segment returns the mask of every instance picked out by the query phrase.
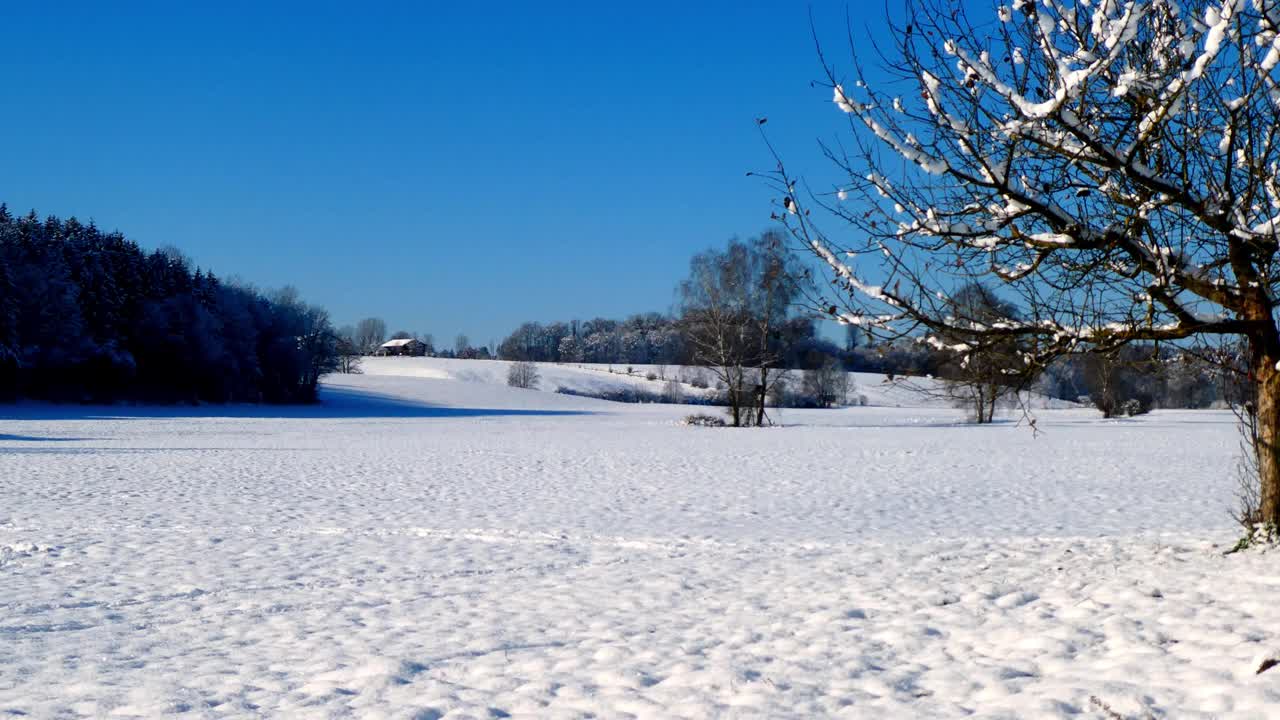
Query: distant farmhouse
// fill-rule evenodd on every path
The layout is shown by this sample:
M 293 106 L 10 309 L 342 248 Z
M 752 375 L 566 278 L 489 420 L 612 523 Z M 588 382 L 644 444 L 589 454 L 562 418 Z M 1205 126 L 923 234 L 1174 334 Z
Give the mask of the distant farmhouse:
M 426 345 L 422 342 L 413 338 L 402 338 L 388 341 L 379 346 L 375 351 L 373 355 L 382 356 L 398 355 L 411 356 L 423 356 L 426 352 Z

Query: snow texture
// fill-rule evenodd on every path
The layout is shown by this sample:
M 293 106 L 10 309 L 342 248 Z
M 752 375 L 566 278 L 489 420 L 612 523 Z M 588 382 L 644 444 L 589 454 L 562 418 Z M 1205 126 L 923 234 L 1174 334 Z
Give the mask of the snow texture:
M 619 404 L 456 379 L 367 375 L 332 378 L 316 408 L 99 408 L 23 405 L 5 410 L 0 436 L 0 713 L 33 717 L 567 718 L 1094 717 L 1093 695 L 1127 716 L 1264 718 L 1280 707 L 1280 674 L 1253 672 L 1278 646 L 1280 576 L 1272 553 L 1226 556 L 1236 433 L 1229 412 L 1160 412 L 1135 420 L 1103 421 L 1083 410 L 1043 411 L 1037 435 L 1012 421 L 971 427 L 946 408 L 870 408 L 783 412 L 784 427 L 753 430 L 690 428 L 677 423 L 688 407 Z M 468 366 L 397 361 L 366 366 L 434 368 L 451 377 Z M 473 361 L 476 377 L 506 375 L 500 364 Z

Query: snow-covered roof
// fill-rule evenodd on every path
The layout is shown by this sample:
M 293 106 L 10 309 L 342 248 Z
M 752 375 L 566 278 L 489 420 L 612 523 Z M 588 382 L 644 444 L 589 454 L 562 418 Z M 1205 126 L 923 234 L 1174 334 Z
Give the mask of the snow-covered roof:
M 388 348 L 391 347 L 402 347 L 418 341 L 413 338 L 402 338 L 400 339 L 394 339 L 383 343 L 380 347 Z

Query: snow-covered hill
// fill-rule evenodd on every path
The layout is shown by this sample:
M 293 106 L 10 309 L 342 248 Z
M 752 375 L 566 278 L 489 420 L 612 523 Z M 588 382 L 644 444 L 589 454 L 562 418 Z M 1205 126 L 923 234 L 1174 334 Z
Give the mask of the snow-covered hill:
M 682 393 L 689 397 L 707 396 L 710 391 L 695 387 L 690 381 L 700 375 L 713 384 L 715 380 L 704 369 L 676 366 L 536 363 L 540 374 L 539 391 L 554 392 L 562 388 L 576 394 L 599 396 L 634 389 L 659 397 L 665 393 L 668 380 L 679 381 Z M 373 376 L 396 376 L 456 380 L 489 385 L 505 385 L 510 362 L 494 360 L 465 360 L 418 357 L 369 357 L 362 360 L 362 374 Z M 949 407 L 949 402 L 939 394 L 940 382 L 927 378 L 897 378 L 892 381 L 884 375 L 865 373 L 851 373 L 850 403 L 875 407 L 936 408 Z M 1028 402 L 1035 408 L 1070 408 L 1075 404 L 1028 394 Z M 793 371 L 789 375 L 798 382 L 799 373 Z

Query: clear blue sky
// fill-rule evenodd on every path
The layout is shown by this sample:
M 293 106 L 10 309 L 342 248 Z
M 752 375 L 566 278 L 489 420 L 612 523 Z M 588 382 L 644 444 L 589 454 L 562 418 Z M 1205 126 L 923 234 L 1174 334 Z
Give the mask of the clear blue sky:
M 500 339 L 519 322 L 667 310 L 693 251 L 769 228 L 768 189 L 745 171 L 771 167 L 753 120 L 767 114 L 770 132 L 793 164 L 820 165 L 815 139 L 834 136 L 841 123 L 826 91 L 808 86 L 820 74 L 803 3 L 684 2 L 674 3 L 237 3 L 10 3 L 0 61 L 6 106 L 0 114 L 0 198 L 14 210 L 92 219 L 149 247 L 176 245 L 199 265 L 267 287 L 293 284 L 342 324 L 370 314 L 384 317 L 392 329 L 431 332 L 441 341 L 465 331 L 477 343 Z M 816 3 L 813 10 L 843 52 L 844 3 Z M 853 3 L 854 24 L 880 27 L 884 5 Z

